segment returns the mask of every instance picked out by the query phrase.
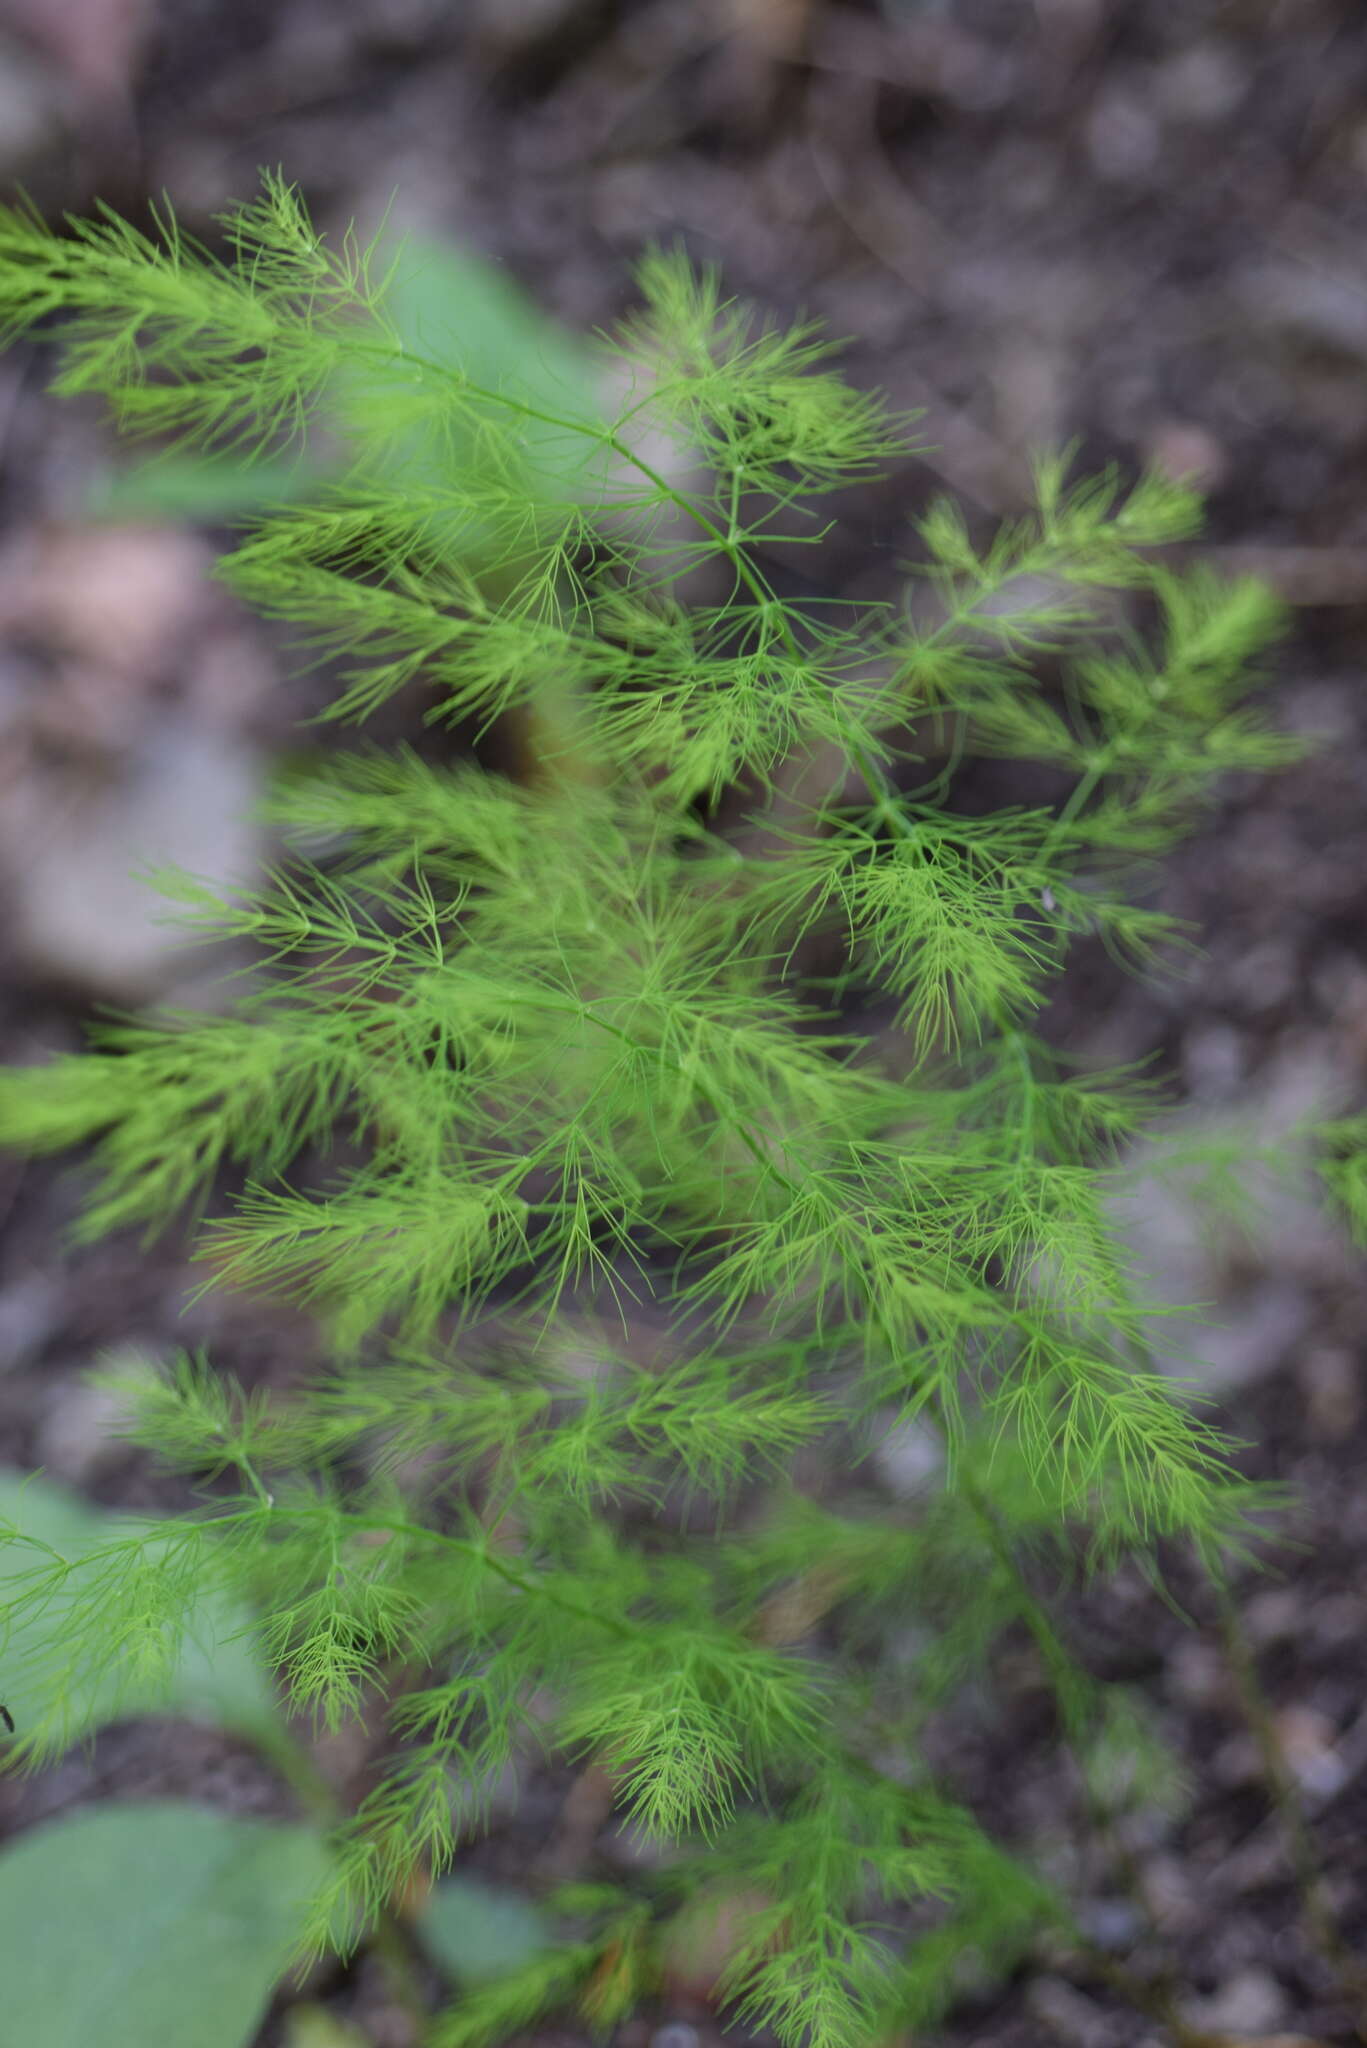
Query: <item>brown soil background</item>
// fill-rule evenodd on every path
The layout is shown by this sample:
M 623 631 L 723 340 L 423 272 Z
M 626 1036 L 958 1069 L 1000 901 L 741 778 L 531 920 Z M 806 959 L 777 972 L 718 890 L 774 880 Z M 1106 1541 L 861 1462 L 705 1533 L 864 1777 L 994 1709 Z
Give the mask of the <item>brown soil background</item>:
M 395 188 L 420 224 L 491 255 L 572 329 L 606 323 L 630 301 L 630 262 L 646 241 L 681 236 L 737 290 L 784 314 L 805 308 L 851 339 L 849 374 L 925 411 L 933 452 L 842 507 L 829 587 L 886 596 L 927 496 L 949 487 L 986 530 L 1027 503 L 1026 450 L 1078 439 L 1078 471 L 1157 460 L 1206 480 L 1214 558 L 1267 575 L 1294 607 L 1270 688 L 1281 721 L 1327 734 L 1324 749 L 1286 776 L 1225 791 L 1208 824 L 1170 862 L 1160 902 L 1198 926 L 1205 958 L 1178 986 L 1139 988 L 1091 953 L 1079 957 L 1049 1021 L 1059 1040 L 1112 1060 L 1157 1053 L 1195 1116 L 1329 1097 L 1359 1107 L 1367 1074 L 1367 162 L 1367 20 L 1351 0 L 867 0 L 318 0 L 13 0 L 0 10 L 0 184 L 24 183 L 46 209 L 132 208 L 165 189 L 193 230 L 280 163 L 327 227 L 374 218 Z M 997 1702 L 948 1757 L 962 1793 L 1067 1878 L 1101 1944 L 1139 1974 L 1169 1974 L 1189 2023 L 1234 2038 L 1355 2039 L 1351 2014 L 1299 1929 L 1288 1863 L 1208 1615 L 1188 1630 L 1124 1580 L 1071 1619 L 1093 1665 L 1139 1681 L 1194 1780 L 1186 1816 L 1143 1823 L 1130 1843 L 1154 1928 L 1145 1929 L 1103 1854 L 1075 1833 L 1076 1803 L 1027 1659 L 1004 1660 Z M 46 400 L 39 360 L 21 349 L 0 365 L 0 804 L 26 822 L 57 776 L 79 837 L 85 792 L 137 783 L 170 720 L 203 749 L 278 749 L 307 697 L 267 638 L 200 590 L 201 556 L 171 536 L 134 536 L 123 556 L 87 529 L 80 506 L 109 449 L 95 415 Z M 1361 1955 L 1367 1930 L 1367 1495 L 1362 1486 L 1364 1273 L 1297 1208 L 1217 1276 L 1227 1322 L 1211 1384 L 1255 1471 L 1298 1486 L 1300 1551 L 1246 1591 L 1244 1610 L 1344 1937 Z M 183 1318 L 184 1249 L 118 1240 L 78 1255 L 65 1244 L 80 1174 L 0 1166 L 0 1460 L 45 1469 L 104 1503 L 163 1504 L 167 1487 L 107 1439 L 79 1376 L 102 1348 L 207 1341 L 221 1365 L 251 1379 L 298 1368 L 312 1334 L 254 1304 L 218 1302 Z M 4 1835 L 88 1800 L 182 1794 L 254 1812 L 288 1812 L 287 1796 L 251 1754 L 203 1730 L 130 1722 L 33 1781 L 0 1780 Z M 1163 2038 L 1081 1965 L 1046 1955 L 940 2029 L 945 2048 L 1124 2048 Z M 32 941 L 38 871 L 9 833 L 1 870 L 0 1053 L 17 1059 L 69 1045 L 107 985 Z M 501 1815 L 474 1862 L 511 1882 L 559 1822 L 569 1780 L 548 1775 Z M 381 2048 L 408 2040 L 378 1971 L 366 1961 L 312 1991 Z M 618 2031 L 619 2048 L 681 2048 L 741 2036 L 680 1992 Z M 583 1868 L 627 1856 L 609 1821 L 583 1845 Z M 260 2048 L 285 2039 L 277 2010 Z M 1012 795 L 998 770 L 983 800 Z

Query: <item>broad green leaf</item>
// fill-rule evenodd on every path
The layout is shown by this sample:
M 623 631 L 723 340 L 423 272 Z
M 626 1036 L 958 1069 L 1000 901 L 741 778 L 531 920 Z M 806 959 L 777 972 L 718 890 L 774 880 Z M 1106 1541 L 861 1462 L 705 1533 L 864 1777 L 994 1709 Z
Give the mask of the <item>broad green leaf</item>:
M 580 344 L 544 316 L 514 282 L 489 261 L 426 238 L 409 237 L 385 308 L 408 352 L 467 376 L 474 385 L 508 391 L 548 414 L 596 422 L 602 418 L 602 406 L 588 356 Z M 600 452 L 595 443 L 528 416 L 518 421 L 517 438 L 525 459 L 522 483 L 530 498 L 548 499 L 570 490 Z M 432 447 L 425 429 L 414 431 L 394 452 L 406 482 L 449 487 L 453 476 L 478 477 L 488 468 L 489 451 L 472 429 L 458 446 Z M 335 396 L 341 421 L 364 416 L 371 401 L 365 378 L 348 373 L 338 378 Z M 467 555 L 474 527 L 465 519 L 458 529 Z
M 416 1927 L 425 1946 L 458 1985 L 475 1985 L 513 1974 L 530 1959 L 553 1946 L 555 1937 L 545 1915 L 530 1901 L 513 1891 L 471 1878 L 452 1876 L 437 1884 Z
M 588 357 L 583 345 L 540 312 L 532 299 L 496 263 L 435 240 L 411 236 L 387 303 L 387 312 L 407 347 L 464 371 L 475 382 L 495 387 L 504 382 L 548 411 L 592 417 L 598 410 Z
M 310 1828 L 239 1818 L 185 1802 L 113 1804 L 75 1814 L 21 1837 L 0 1855 L 0 2048 L 191 2048 L 244 2048 L 252 2039 L 298 1935 L 304 1906 L 326 1880 L 326 1850 Z
M 547 412 L 597 420 L 603 410 L 587 352 L 571 335 L 541 313 L 529 296 L 493 262 L 438 241 L 411 237 L 387 301 L 388 314 L 407 349 L 468 375 L 476 383 L 513 390 Z M 327 438 L 311 434 L 308 448 L 255 459 L 181 451 L 162 452 L 99 482 L 88 506 L 93 517 L 181 519 L 211 523 L 245 518 L 312 494 L 336 471 L 340 452 Z M 551 491 L 581 472 L 591 444 L 528 419 L 521 430 L 530 487 Z M 364 379 L 351 374 L 337 378 L 327 411 L 343 422 L 364 412 L 368 395 Z M 407 476 L 429 473 L 433 482 L 449 481 L 448 455 L 432 461 L 417 440 L 398 454 Z M 466 465 L 478 452 L 471 446 L 462 451 Z
M 248 1618 L 209 1598 L 197 1615 L 171 1692 L 130 1700 L 125 1691 L 116 1701 L 115 1673 L 93 1674 L 86 1695 L 69 1714 L 72 1739 L 108 1721 L 116 1711 L 120 1719 L 145 1711 L 178 1714 L 273 1743 L 278 1741 L 282 1724 L 270 1676 L 247 1637 L 239 1635 Z M 10 1526 L 73 1559 L 117 1535 L 117 1522 L 43 1476 L 0 1472 L 0 1531 Z M 47 1653 L 59 1644 L 69 1599 L 59 1587 L 40 1616 L 19 1618 L 4 1643 L 0 1690 L 20 1730 L 42 1721 L 57 1702 L 52 1698 L 58 1661 Z M 43 1563 L 43 1553 L 23 1541 L 4 1541 L 0 1535 L 0 1616 L 18 1581 Z
M 323 469 L 315 458 L 290 455 L 250 462 L 242 458 L 177 453 L 162 454 L 114 473 L 96 483 L 88 499 L 88 512 L 95 519 L 224 522 L 257 513 L 270 504 L 290 502 L 316 489 Z

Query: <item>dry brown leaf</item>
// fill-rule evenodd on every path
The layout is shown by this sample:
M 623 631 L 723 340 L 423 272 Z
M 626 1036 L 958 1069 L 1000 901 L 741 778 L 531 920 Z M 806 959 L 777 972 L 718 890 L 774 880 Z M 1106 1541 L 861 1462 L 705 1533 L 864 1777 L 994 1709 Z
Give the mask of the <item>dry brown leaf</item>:
M 832 1567 L 818 1567 L 803 1574 L 768 1598 L 760 1607 L 752 1633 L 756 1640 L 769 1647 L 778 1647 L 795 1642 L 806 1636 L 838 1601 L 844 1589 L 848 1575 Z

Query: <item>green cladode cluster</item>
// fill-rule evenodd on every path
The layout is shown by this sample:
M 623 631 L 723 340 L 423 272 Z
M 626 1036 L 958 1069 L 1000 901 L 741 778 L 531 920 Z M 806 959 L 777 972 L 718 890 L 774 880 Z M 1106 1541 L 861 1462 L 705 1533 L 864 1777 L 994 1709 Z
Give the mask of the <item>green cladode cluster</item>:
M 19 1733 L 20 1762 L 61 1753 L 91 1671 L 138 1691 L 173 1670 L 205 1589 L 248 1605 L 286 1698 L 333 1730 L 357 1713 L 389 1736 L 379 1780 L 340 1828 L 304 1946 L 347 1950 L 460 1848 L 491 1782 L 538 1751 L 608 1770 L 619 1813 L 670 1849 L 634 1876 L 562 1889 L 567 1938 L 436 2016 L 435 2048 L 491 2047 L 563 2002 L 607 2026 L 651 1990 L 658 1922 L 699 1899 L 741 1899 L 723 1990 L 785 2044 L 851 2048 L 933 2015 L 977 1969 L 1000 1967 L 1069 1909 L 934 1778 L 921 1739 L 1014 1624 L 1032 1636 L 1083 1764 L 1126 1750 L 1134 1798 L 1155 1797 L 1165 1767 L 1128 1692 L 1093 1680 L 1056 1607 L 1070 1583 L 1181 1544 L 1215 1574 L 1254 1538 L 1268 1497 L 1232 1471 L 1223 1437 L 1148 1359 L 1151 1308 L 1111 1219 L 1131 1143 L 1162 1104 L 1145 1073 L 1088 1071 L 1042 1038 L 1037 1018 L 1078 936 L 1144 968 L 1182 936 L 1144 897 L 1154 867 L 1231 771 L 1271 771 L 1299 751 L 1247 704 L 1252 661 L 1280 624 L 1267 590 L 1162 559 L 1199 525 L 1192 493 L 1157 475 L 1068 486 L 1066 458 L 1037 463 L 1038 507 L 981 550 L 949 502 L 918 523 L 937 624 L 901 606 L 789 599 L 783 551 L 820 544 L 811 498 L 876 474 L 905 449 L 906 425 L 839 379 L 815 330 L 770 328 L 675 252 L 639 265 L 641 308 L 614 339 L 616 415 L 473 379 L 451 350 L 417 353 L 390 318 L 375 248 L 323 240 L 284 181 L 270 176 L 212 257 L 164 216 L 148 238 L 112 215 L 56 232 L 22 210 L 0 217 L 0 314 L 9 341 L 56 315 L 57 392 L 101 395 L 120 430 L 178 447 L 275 456 L 347 388 L 343 458 L 313 494 L 255 515 L 220 568 L 231 590 L 293 631 L 338 681 L 328 716 L 358 724 L 401 691 L 418 691 L 430 723 L 532 734 L 536 771 L 523 778 L 362 745 L 282 777 L 269 809 L 287 856 L 238 888 L 157 876 L 191 932 L 250 944 L 255 965 L 220 1012 L 162 1010 L 93 1029 L 88 1051 L 0 1075 L 0 1142 L 24 1154 L 85 1149 L 83 1235 L 191 1224 L 208 1286 L 276 1291 L 318 1317 L 333 1365 L 315 1384 L 247 1394 L 198 1356 L 116 1376 L 134 1438 L 201 1485 L 202 1505 L 74 1560 L 36 1550 L 10 1624 L 62 1591 L 59 1708 Z M 982 817 L 954 808 L 960 762 L 989 754 L 1046 766 L 1059 799 Z M 921 1487 L 897 1502 L 846 1473 L 895 1424 L 928 1445 Z M 1361 1130 L 1331 1132 L 1329 1177 L 1362 1222 Z M 639 1302 L 656 1317 L 648 1365 L 630 1339 Z

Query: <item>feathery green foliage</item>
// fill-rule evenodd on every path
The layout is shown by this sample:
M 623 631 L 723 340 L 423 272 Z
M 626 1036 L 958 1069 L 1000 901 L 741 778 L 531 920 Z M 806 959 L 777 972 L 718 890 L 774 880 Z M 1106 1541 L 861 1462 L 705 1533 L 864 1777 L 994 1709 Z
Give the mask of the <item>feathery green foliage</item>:
M 331 1729 L 360 1712 L 392 1738 L 386 1770 L 341 1834 L 310 1940 L 349 1949 L 414 1882 L 451 1864 L 494 1775 L 549 1751 L 611 1772 L 619 1810 L 672 1849 L 658 1877 L 564 1896 L 576 1934 L 438 2020 L 440 2048 L 492 2045 L 565 1998 L 608 2025 L 647 1983 L 650 1917 L 719 1882 L 753 1902 L 725 1979 L 743 2014 L 791 2044 L 848 2048 L 943 2005 L 974 1956 L 1000 1964 L 1065 1909 L 932 1780 L 919 1734 L 1013 1624 L 1033 1635 L 1081 1747 L 1118 1727 L 1116 1701 L 1070 1658 L 1034 1587 L 1186 1542 L 1212 1565 L 1250 1541 L 1264 1498 L 1232 1474 L 1223 1437 L 1145 1363 L 1150 1308 L 1110 1223 L 1106 1194 L 1156 1095 L 1142 1075 L 1081 1073 L 1031 1028 L 1078 936 L 1145 966 L 1183 936 L 1134 892 L 1230 771 L 1269 771 L 1298 753 L 1247 704 L 1250 660 L 1280 623 L 1269 593 L 1150 556 L 1198 529 L 1193 495 L 1158 476 L 1067 485 L 1067 457 L 1038 463 L 1038 508 L 981 550 L 949 503 L 919 522 L 941 622 L 783 595 L 782 549 L 819 541 L 806 500 L 870 476 L 904 450 L 907 424 L 842 382 L 816 329 L 767 327 L 678 252 L 653 252 L 637 273 L 643 306 L 608 347 L 632 375 L 614 419 L 581 418 L 402 346 L 372 248 L 328 245 L 272 176 L 211 257 L 164 215 L 146 238 L 109 214 L 59 235 L 23 211 L 0 216 L 0 307 L 10 340 L 58 315 L 59 392 L 102 395 L 121 431 L 267 455 L 306 431 L 324 390 L 348 378 L 350 467 L 317 498 L 258 516 L 221 565 L 226 584 L 337 669 L 330 717 L 360 722 L 401 690 L 422 691 L 425 719 L 482 733 L 511 715 L 542 736 L 530 781 L 368 748 L 281 781 L 270 812 L 293 849 L 275 872 L 224 890 L 182 874 L 155 878 L 192 934 L 250 941 L 258 964 L 228 1016 L 171 1013 L 100 1027 L 89 1052 L 0 1076 L 0 1140 L 32 1155 L 89 1147 L 85 1235 L 191 1219 L 207 1282 L 286 1293 L 322 1320 L 336 1363 L 316 1385 L 247 1397 L 197 1358 L 117 1379 L 135 1439 L 208 1489 L 202 1507 L 75 1562 L 39 1553 L 14 1605 L 19 1621 L 63 1586 L 68 1671 L 166 1669 L 206 1582 L 255 1606 L 261 1641 L 294 1704 Z M 841 1467 L 890 1419 L 927 1430 L 941 1457 L 920 1496 L 879 1510 L 866 1487 L 838 1508 L 804 1499 L 818 1460 Z M 1058 801 L 981 818 L 953 808 L 957 764 L 976 752 L 1053 769 Z M 859 1648 L 910 1622 L 924 1645 L 893 1699 Z M 832 763 L 824 801 L 769 805 L 794 754 Z M 900 793 L 911 728 L 943 748 L 933 779 Z M 638 1303 L 663 1306 L 669 1331 L 647 1365 L 630 1342 Z M 37 1763 L 63 1746 L 61 1720 L 21 1730 L 18 1755 Z M 1130 593 L 1153 617 L 1148 639 L 1101 610 L 1107 593 Z M 718 800 L 739 785 L 752 799 L 751 831 L 730 830 Z M 623 1341 L 579 1312 L 586 1294 L 616 1301 Z M 888 1020 L 872 1030 L 847 1005 L 863 993 Z

